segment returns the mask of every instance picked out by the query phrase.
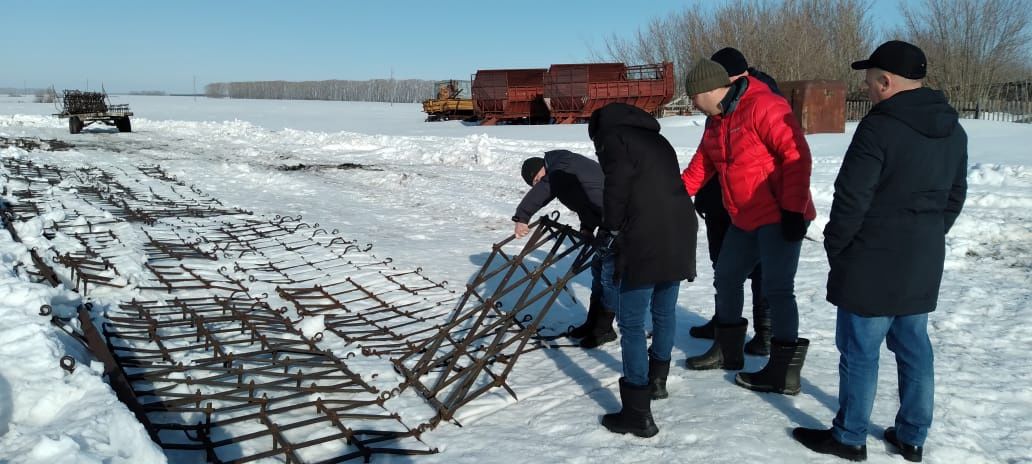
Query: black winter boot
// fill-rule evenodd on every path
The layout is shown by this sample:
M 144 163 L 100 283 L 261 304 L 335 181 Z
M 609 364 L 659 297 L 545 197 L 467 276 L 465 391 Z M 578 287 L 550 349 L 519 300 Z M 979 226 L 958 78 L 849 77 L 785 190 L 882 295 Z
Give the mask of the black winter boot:
M 606 343 L 616 340 L 617 335 L 613 327 L 613 323 L 616 313 L 605 310 L 603 307 L 599 312 L 590 331 L 579 343 L 580 347 L 589 349 L 594 348 Z
M 666 381 L 668 376 L 670 364 L 670 360 L 664 361 L 660 361 L 650 356 L 649 361 L 649 375 L 650 397 L 652 400 L 661 399 L 666 399 L 669 395 L 666 386 Z
M 701 326 L 694 326 L 689 329 L 689 334 L 691 337 L 703 339 L 714 339 L 714 330 L 716 326 L 715 316 Z
M 639 437 L 647 438 L 656 435 L 659 430 L 652 417 L 650 403 L 650 386 L 636 386 L 626 383 L 625 378 L 620 378 L 620 393 L 622 408 L 620 412 L 604 415 L 601 420 L 602 425 L 612 432 L 622 434 L 631 433 Z
M 748 322 L 745 318 L 740 318 L 739 323 L 727 325 L 717 324 L 715 331 L 715 339 L 708 351 L 701 355 L 693 357 L 689 357 L 686 361 L 686 368 L 693 370 L 705 370 L 721 368 L 727 370 L 741 370 L 744 365 L 744 357 L 742 349 Z
M 746 343 L 744 350 L 746 354 L 761 356 L 765 356 L 769 355 L 771 335 L 771 327 L 770 308 L 765 299 L 760 299 L 759 303 L 753 306 L 753 324 L 755 335 L 750 341 Z
M 905 460 L 911 462 L 922 462 L 923 448 L 922 446 L 909 445 L 901 442 L 898 438 L 895 427 L 888 427 L 884 433 L 884 437 L 887 442 L 896 448 Z
M 799 337 L 795 343 L 785 343 L 775 339 L 772 342 L 770 357 L 766 366 L 756 373 L 740 373 L 736 375 L 735 381 L 738 385 L 748 389 L 760 392 L 770 392 L 791 395 L 795 395 L 799 393 L 801 387 L 800 380 L 800 372 L 803 365 L 810 340 Z
M 589 306 L 585 322 L 581 325 L 572 329 L 568 334 L 569 337 L 576 338 L 583 338 L 589 334 L 591 329 L 595 325 L 595 320 L 603 309 L 602 310 L 601 298 L 597 297 L 590 298 Z
M 694 326 L 689 329 L 689 334 L 691 337 L 705 339 L 714 339 L 714 331 L 717 324 L 716 321 L 716 314 L 704 324 L 700 326 Z
M 852 461 L 865 461 L 867 457 L 866 445 L 854 446 L 846 445 L 839 442 L 833 437 L 831 430 L 802 428 L 795 428 L 792 432 L 794 439 L 813 451 L 822 454 L 828 454 Z

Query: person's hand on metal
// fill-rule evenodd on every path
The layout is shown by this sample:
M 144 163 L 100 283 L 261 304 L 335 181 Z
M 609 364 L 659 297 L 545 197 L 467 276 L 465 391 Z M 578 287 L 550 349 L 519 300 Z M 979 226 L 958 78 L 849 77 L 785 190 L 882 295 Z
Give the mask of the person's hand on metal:
M 615 242 L 620 232 L 616 232 L 603 229 L 599 229 L 593 242 L 597 256 L 604 258 L 610 256 L 616 252 L 615 247 Z
M 515 222 L 514 234 L 516 238 L 522 238 L 529 233 L 529 228 L 528 224 L 520 222 Z

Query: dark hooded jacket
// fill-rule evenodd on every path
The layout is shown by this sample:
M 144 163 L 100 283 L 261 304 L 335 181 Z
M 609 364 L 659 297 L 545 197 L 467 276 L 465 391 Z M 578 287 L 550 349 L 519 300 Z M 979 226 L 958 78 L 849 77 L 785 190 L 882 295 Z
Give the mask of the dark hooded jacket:
M 632 285 L 642 285 L 686 279 L 693 280 L 696 274 L 696 237 L 698 225 L 692 202 L 679 178 L 679 166 L 675 150 L 659 132 L 660 127 L 655 118 L 639 108 L 626 104 L 614 103 L 595 111 L 589 122 L 589 135 L 594 142 L 598 159 L 605 174 L 602 229 L 619 232 L 615 246 L 617 253 L 617 270 L 623 280 Z
M 529 223 L 533 215 L 551 201 L 556 198 L 565 206 L 579 216 L 581 230 L 594 230 L 601 222 L 603 194 L 603 174 L 601 168 L 597 162 L 582 155 L 565 150 L 555 150 L 544 153 L 544 158 L 546 175 L 526 194 L 517 208 L 513 221 Z
M 909 315 L 935 311 L 945 258 L 945 237 L 961 210 L 966 196 L 967 154 L 967 136 L 959 123 L 957 113 L 947 102 L 942 92 L 921 88 L 900 93 L 875 105 L 860 123 L 845 156 L 836 181 L 833 204 L 824 233 L 824 244 L 830 263 L 827 300 L 839 307 L 864 316 Z

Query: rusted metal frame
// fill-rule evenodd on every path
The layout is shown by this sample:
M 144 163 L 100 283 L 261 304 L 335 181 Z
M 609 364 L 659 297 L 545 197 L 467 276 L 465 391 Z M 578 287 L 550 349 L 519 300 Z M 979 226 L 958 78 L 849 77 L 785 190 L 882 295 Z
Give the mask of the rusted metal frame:
M 169 292 L 194 289 L 201 289 L 235 291 L 247 291 L 241 283 L 224 274 L 218 273 L 227 280 L 219 281 L 208 279 L 182 264 L 174 265 L 158 265 L 144 262 L 144 266 L 151 271 L 163 286 L 137 286 L 141 290 L 165 290 Z M 179 278 L 171 277 L 174 275 L 180 276 L 187 275 L 190 277 Z M 179 274 L 173 274 L 172 269 L 181 270 Z M 236 287 L 229 287 L 233 283 Z M 188 285 L 179 285 L 183 283 Z
M 457 409 L 494 388 L 500 386 L 506 388 L 513 397 L 518 398 L 505 381 L 519 356 L 528 351 L 525 347 L 541 321 L 558 297 L 560 291 L 552 285 L 550 291 L 545 291 L 533 297 L 522 306 L 526 307 L 547 294 L 551 295 L 543 308 L 529 325 L 518 334 L 503 341 L 506 330 L 500 330 L 505 323 L 514 321 L 520 310 L 513 310 L 506 320 L 501 320 L 483 329 L 481 333 L 470 335 L 475 339 L 493 333 L 495 337 L 491 344 L 476 351 L 484 351 L 483 355 L 478 358 L 471 356 L 468 348 L 461 353 L 474 360 L 473 364 L 462 369 L 455 375 L 449 376 L 446 368 L 434 388 L 420 385 L 424 395 L 430 395 L 435 398 L 442 418 L 448 420 Z M 496 374 L 486 367 L 488 363 L 493 363 L 498 356 L 504 356 L 506 367 L 500 374 Z M 471 389 L 482 373 L 487 373 L 493 381 L 471 392 Z M 444 400 L 436 399 L 445 389 L 458 382 Z M 571 279 L 581 271 L 574 269 L 562 278 L 563 283 Z M 514 344 L 518 345 L 513 354 L 504 355 L 500 352 Z M 452 353 L 452 360 L 458 359 L 458 353 Z M 455 370 L 454 363 L 449 363 L 449 370 Z M 526 291 L 520 301 L 526 300 Z M 586 266 L 577 266 L 583 270 Z
M 228 421 L 216 421 L 193 428 L 201 435 L 207 435 L 213 427 L 220 427 L 245 420 L 250 421 L 257 419 L 266 425 L 278 423 L 273 419 L 277 414 L 297 415 L 296 410 L 315 407 L 315 417 L 291 424 L 268 427 L 264 430 L 213 442 L 207 436 L 197 437 L 203 445 L 172 443 L 166 448 L 173 449 L 209 450 L 209 461 L 217 448 L 256 439 L 271 438 L 279 440 L 274 449 L 243 457 L 231 462 L 248 462 L 283 454 L 289 463 L 298 458 L 292 451 L 332 441 L 342 441 L 354 447 L 357 451 L 338 455 L 321 463 L 342 462 L 361 457 L 367 461 L 372 456 L 377 454 L 422 455 L 436 453 L 437 449 L 381 448 L 368 446 L 386 441 L 412 438 L 422 443 L 419 437 L 421 431 L 413 430 L 403 424 L 397 414 L 359 414 L 343 412 L 327 406 L 341 401 L 317 399 L 313 401 L 279 408 L 263 407 L 254 414 L 232 418 Z M 287 443 L 280 432 L 316 425 L 328 421 L 338 432 L 300 442 L 283 445 Z M 344 424 L 347 419 L 357 419 L 367 421 L 394 421 L 405 431 L 388 431 L 354 430 Z M 339 410 L 346 411 L 362 407 L 380 406 L 378 401 L 368 402 L 345 401 L 346 407 Z
M 411 336 L 431 331 L 437 331 L 437 325 L 402 335 L 396 333 L 395 330 L 415 323 L 429 322 L 425 317 L 414 318 L 412 312 L 402 312 L 399 307 L 383 299 L 379 295 L 374 293 L 364 286 L 354 282 L 349 276 L 348 281 L 366 295 L 366 299 L 374 301 L 378 304 L 371 308 L 355 312 L 354 317 L 361 320 L 367 327 L 373 327 L 364 331 L 352 329 L 346 331 L 338 329 L 343 325 L 333 320 L 325 321 L 326 327 L 349 342 L 358 342 L 367 340 L 374 335 L 384 335 L 395 341 L 399 341 Z M 406 317 L 408 321 L 392 325 L 384 325 L 380 323 L 397 317 Z M 376 320 L 370 318 L 381 312 L 393 313 L 395 315 L 386 319 Z M 431 310 L 433 306 L 418 311 L 421 312 Z M 357 324 L 348 322 L 348 326 L 354 326 Z M 341 307 L 346 307 L 345 303 L 341 303 Z M 376 341 L 384 341 L 388 338 L 384 338 Z M 410 290 L 404 290 L 409 292 L 415 294 Z
M 43 179 L 52 184 L 58 183 L 64 179 L 65 172 L 56 167 L 44 164 L 40 165 L 30 160 L 19 158 L 3 158 L 0 162 L 10 171 L 12 171 L 13 177 L 32 178 Z
M 153 166 L 135 166 L 140 172 L 147 176 L 155 179 L 180 185 L 186 185 L 174 176 L 169 174 L 159 165 L 155 165 Z
M 74 288 L 77 289 L 81 286 L 81 293 L 87 294 L 89 284 L 118 288 L 125 288 L 125 284 L 111 283 L 119 274 L 116 269 L 105 257 L 99 261 L 91 260 L 86 256 L 74 256 L 69 253 L 62 255 L 58 253 L 53 257 L 53 261 L 69 269 L 74 280 Z M 107 276 L 98 273 L 110 270 L 116 276 Z
M 493 245 L 491 254 L 477 275 L 467 285 L 467 291 L 472 290 L 482 302 L 486 303 L 488 300 L 481 297 L 475 289 L 501 273 L 507 273 L 502 282 L 507 282 L 515 271 L 515 267 L 511 266 L 508 262 L 494 269 L 489 271 L 491 265 L 501 248 L 516 238 L 512 235 L 506 239 Z M 520 259 L 556 237 L 560 232 L 550 227 L 546 217 L 542 217 L 533 224 L 534 228 L 519 256 Z M 453 313 L 450 320 L 458 316 L 469 299 L 464 297 Z
M 176 260 L 193 259 L 216 261 L 218 257 L 202 250 L 194 244 L 187 242 L 176 242 L 169 240 L 161 240 L 151 237 L 146 231 L 144 232 L 150 240 L 144 244 L 144 251 L 151 259 L 172 259 Z
M 570 298 L 574 304 L 578 304 L 578 301 L 572 291 L 565 285 L 562 289 Z M 518 264 L 521 270 L 530 275 L 531 271 L 522 260 L 519 260 Z M 499 249 L 498 252 L 504 260 L 508 262 L 512 261 L 516 257 L 509 257 L 503 250 Z M 545 284 L 549 286 L 553 285 L 550 279 L 542 273 L 541 277 Z
M 397 276 L 386 274 L 383 275 L 387 280 L 398 285 L 401 290 L 416 294 L 421 291 L 424 291 L 436 288 L 443 288 L 447 283 L 445 282 L 441 283 L 437 283 L 428 278 L 419 274 L 419 271 L 413 271 L 410 273 L 401 274 L 402 276 L 410 274 L 414 274 L 418 275 L 428 284 L 424 287 L 413 288 L 406 285 L 398 280 Z
M 104 374 L 108 376 L 109 381 L 119 400 L 129 408 L 148 432 L 152 440 L 160 445 L 162 442 L 136 397 L 131 385 L 126 379 L 122 370 L 109 350 L 107 344 L 104 339 L 98 332 L 90 319 L 89 311 L 81 307 L 78 311 L 78 317 L 90 351 L 101 360 L 104 365 Z
M 122 220 L 118 219 L 106 219 L 100 216 L 93 216 L 84 214 L 73 208 L 64 207 L 66 212 L 71 211 L 70 215 L 66 214 L 65 220 L 58 222 L 53 222 L 51 227 L 57 231 L 68 234 L 74 232 L 82 227 L 86 227 L 88 232 L 95 232 L 94 228 L 100 226 L 107 226 L 126 223 Z M 84 218 L 85 224 L 79 224 L 75 223 L 78 218 Z
M 283 375 L 272 372 L 255 372 L 245 368 L 243 374 L 244 379 L 240 381 L 219 381 L 219 379 L 234 378 L 238 377 L 237 373 L 222 374 L 204 378 L 166 379 L 147 378 L 148 383 L 168 383 L 172 385 L 150 390 L 136 390 L 136 396 L 141 399 L 152 396 L 165 398 L 159 401 L 143 403 L 146 411 L 159 411 L 207 400 L 235 401 L 239 402 L 250 401 L 257 397 L 256 392 L 265 392 L 269 394 L 277 392 L 328 393 L 347 393 L 352 394 L 367 393 L 366 390 L 348 381 L 350 377 L 343 375 L 331 375 L 340 372 L 335 366 L 330 366 L 327 370 Z M 168 391 L 180 386 L 216 388 L 218 393 L 183 393 Z M 255 378 L 270 377 L 276 380 L 257 382 Z M 246 397 L 240 396 L 246 393 Z
M 462 344 L 453 342 L 454 351 L 444 357 L 449 360 L 433 388 L 423 385 L 411 376 L 420 372 L 418 363 L 413 372 L 403 366 L 403 362 L 396 362 L 402 373 L 422 390 L 424 396 L 435 397 L 452 383 L 459 382 L 444 401 L 436 400 L 436 405 L 444 418 L 448 418 L 453 410 L 497 385 L 505 387 L 515 396 L 504 381 L 516 358 L 525 350 L 525 346 L 531 335 L 536 331 L 541 319 L 557 298 L 561 289 L 551 285 L 536 295 L 530 296 L 531 289 L 535 287 L 536 280 L 525 286 L 516 308 L 506 317 L 492 323 L 480 330 L 471 330 L 463 340 Z M 516 321 L 518 313 L 551 292 L 551 296 L 538 316 L 517 335 L 502 343 L 503 338 L 508 331 L 503 327 Z M 502 375 L 496 375 L 487 368 L 487 364 L 504 349 L 517 342 L 519 342 L 515 355 L 507 355 L 508 365 Z M 574 267 L 561 281 L 563 285 L 588 266 L 590 255 L 582 250 Z M 496 334 L 490 345 L 482 349 L 485 353 L 479 358 L 474 357 L 469 349 L 469 343 L 492 334 Z M 573 247 L 557 256 L 554 249 L 535 273 L 539 278 L 542 271 L 583 244 L 575 242 Z M 469 375 L 476 372 L 485 372 L 493 378 L 492 383 L 469 394 L 469 390 L 480 374 Z M 448 373 L 455 370 L 459 358 L 464 355 L 472 359 L 474 364 L 462 370 L 461 374 L 449 377 Z M 493 300 L 518 287 L 518 284 L 508 289 L 503 288 L 487 301 Z M 534 242 L 533 238 L 525 248 L 528 252 Z M 510 276 L 509 274 L 499 287 L 504 287 Z M 483 320 L 479 318 L 473 327 L 478 327 Z M 528 253 L 521 253 L 520 257 L 524 256 Z M 446 329 L 442 329 L 442 334 L 446 333 Z M 486 312 L 480 311 L 481 316 Z

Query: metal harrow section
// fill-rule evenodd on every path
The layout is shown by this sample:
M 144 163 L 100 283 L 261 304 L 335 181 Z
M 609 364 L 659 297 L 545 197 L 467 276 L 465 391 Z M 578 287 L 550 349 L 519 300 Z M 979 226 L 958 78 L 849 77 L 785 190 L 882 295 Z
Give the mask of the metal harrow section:
M 413 349 L 393 360 L 395 367 L 406 379 L 401 389 L 413 388 L 433 406 L 438 413 L 429 421 L 431 425 L 453 418 L 457 409 L 500 386 L 516 399 L 517 395 L 506 381 L 518 359 L 527 352 L 548 346 L 537 334 L 548 312 L 573 277 L 589 267 L 592 251 L 578 231 L 547 218 L 542 218 L 525 245 L 516 255 L 510 256 L 502 250 L 514 237 L 495 245 L 486 263 L 468 285 L 447 323 L 440 327 L 438 334 L 415 345 Z M 553 281 L 547 279 L 545 272 L 550 269 L 559 269 L 561 275 Z
M 372 271 L 346 277 L 343 281 L 309 287 L 277 287 L 277 293 L 284 300 L 290 302 L 300 316 L 323 316 L 326 330 L 339 337 L 347 344 L 361 349 L 362 354 L 391 357 L 404 354 L 416 349 L 424 341 L 439 334 L 441 325 L 455 299 L 452 293 L 444 289 L 446 282 L 435 283 L 417 271 Z
M 371 248 L 295 217 L 262 218 L 224 205 L 155 166 L 130 170 L 89 168 L 67 171 L 4 158 L 4 171 L 16 202 L 3 208 L 5 226 L 14 233 L 13 222 L 41 221 L 43 228 L 24 270 L 30 279 L 66 285 L 88 296 L 103 290 L 104 300 L 122 302 L 79 312 L 80 337 L 101 360 L 116 392 L 170 456 L 184 461 L 247 462 L 268 458 L 288 462 L 335 462 L 384 454 L 425 454 L 437 451 L 421 441 L 421 433 L 452 420 L 459 408 L 500 387 L 516 398 L 519 387 L 508 380 L 520 356 L 539 348 L 556 348 L 553 338 L 541 336 L 550 309 L 559 301 L 578 306 L 566 284 L 589 266 L 592 250 L 578 231 L 557 222 L 558 216 L 540 218 L 527 241 L 518 243 L 511 237 L 494 245 L 487 261 L 459 295 L 420 270 L 395 269 L 391 259 L 370 254 Z
M 164 449 L 202 451 L 210 462 L 245 462 L 279 455 L 287 462 L 338 462 L 358 457 L 367 459 L 375 453 L 424 454 L 435 452 L 417 440 L 421 432 L 407 428 L 398 415 L 388 412 L 382 405 L 390 395 L 368 385 L 339 358 L 318 346 L 280 313 L 259 300 L 238 296 L 150 301 L 132 301 L 109 313 L 104 331 L 115 357 L 125 374 Z

